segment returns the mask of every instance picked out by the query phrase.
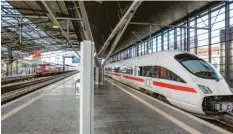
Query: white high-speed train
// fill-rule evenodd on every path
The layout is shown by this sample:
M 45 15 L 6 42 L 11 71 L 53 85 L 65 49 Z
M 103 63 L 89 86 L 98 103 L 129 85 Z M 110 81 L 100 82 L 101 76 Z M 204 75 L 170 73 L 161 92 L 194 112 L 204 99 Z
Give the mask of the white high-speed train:
M 105 69 L 105 75 L 110 77 L 125 84 L 135 88 L 144 90 L 157 96 L 157 98 L 163 101 L 167 101 L 171 104 L 186 111 L 197 114 L 206 115 L 219 114 L 221 113 L 232 112 L 233 102 L 233 94 L 230 89 L 230 88 L 226 82 L 217 70 L 213 66 L 197 56 L 193 54 L 187 52 L 179 51 L 175 51 L 163 51 L 119 61 L 112 63 L 106 64 Z

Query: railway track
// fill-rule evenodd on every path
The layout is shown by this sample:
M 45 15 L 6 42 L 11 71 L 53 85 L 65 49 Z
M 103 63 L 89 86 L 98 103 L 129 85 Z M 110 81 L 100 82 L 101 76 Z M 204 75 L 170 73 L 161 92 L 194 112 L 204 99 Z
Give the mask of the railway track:
M 209 122 L 210 123 L 220 127 L 224 129 L 233 133 L 233 113 L 229 113 L 229 114 L 224 115 L 220 117 L 216 117 L 206 118 L 195 115 L 193 116 L 195 116 Z M 164 97 L 153 94 L 151 92 L 147 92 L 147 91 L 142 89 L 140 90 L 134 89 L 136 88 L 131 87 L 131 88 L 141 92 L 150 96 L 158 100 L 166 103 L 172 106 Z M 109 77 L 106 77 L 112 80 L 117 81 Z M 121 83 L 129 87 L 129 86 L 121 82 L 119 83 Z M 117 82 L 119 82 L 118 80 Z M 191 112 L 190 114 L 192 114 Z
M 26 81 L 17 82 L 9 84 L 2 85 L 1 88 L 1 104 L 5 104 L 6 103 L 22 96 L 29 93 L 46 86 L 63 79 L 67 77 L 71 76 L 77 73 L 77 71 L 73 72 L 69 72 L 61 74 L 53 75 L 54 76 L 41 77 L 30 79 Z
M 228 114 L 227 114 L 223 116 L 218 118 L 214 121 L 208 121 L 211 123 L 218 126 L 223 128 L 233 133 L 233 117 L 232 113 Z

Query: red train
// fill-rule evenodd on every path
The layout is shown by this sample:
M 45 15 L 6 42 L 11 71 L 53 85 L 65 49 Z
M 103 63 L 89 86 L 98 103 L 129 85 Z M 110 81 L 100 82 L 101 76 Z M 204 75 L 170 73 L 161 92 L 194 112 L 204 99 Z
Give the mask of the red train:
M 36 75 L 45 75 L 50 74 L 61 73 L 63 71 L 63 67 L 60 65 L 47 63 L 46 64 L 42 64 L 38 65 L 34 68 L 35 70 Z

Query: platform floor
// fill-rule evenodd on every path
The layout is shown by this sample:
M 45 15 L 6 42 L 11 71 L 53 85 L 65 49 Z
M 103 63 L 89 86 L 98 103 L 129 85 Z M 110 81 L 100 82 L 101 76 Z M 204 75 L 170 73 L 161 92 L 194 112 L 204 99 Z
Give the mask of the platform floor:
M 4 79 L 18 77 L 27 76 L 31 76 L 35 74 L 15 74 L 8 76 L 2 75 L 1 78 Z
M 153 99 L 129 88 L 121 84 L 111 81 L 112 83 L 105 81 L 105 85 L 95 85 L 94 128 L 94 134 L 151 134 L 162 133 L 167 134 L 169 133 L 174 134 L 197 133 L 209 133 L 211 134 L 228 132 L 218 128 L 211 127 L 205 124 L 195 120 L 171 108 L 161 104 Z M 75 96 L 74 85 L 77 78 L 77 74 L 35 92 L 24 97 L 2 106 L 2 133 L 7 134 L 75 134 L 79 133 L 79 98 Z M 162 111 L 156 111 L 156 108 L 160 110 Z M 170 120 L 169 116 L 172 116 Z

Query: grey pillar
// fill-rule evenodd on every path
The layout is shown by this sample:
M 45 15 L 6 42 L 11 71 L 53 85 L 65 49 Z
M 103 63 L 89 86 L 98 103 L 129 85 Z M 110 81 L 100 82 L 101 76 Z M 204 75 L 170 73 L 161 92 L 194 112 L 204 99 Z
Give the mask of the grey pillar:
M 230 56 L 230 44 L 231 46 L 230 42 L 231 43 L 229 38 L 230 28 L 229 29 L 230 25 L 230 15 L 229 8 L 230 10 L 229 4 L 230 3 L 226 2 L 225 7 L 225 19 L 226 17 L 225 24 L 225 79 L 230 86 L 230 70 L 229 66 Z
M 12 66 L 12 62 L 11 60 L 9 64 L 10 66 L 10 73 L 9 73 L 12 77 L 12 73 L 13 69 Z
M 100 80 L 99 77 L 100 79 L 100 67 L 95 67 L 95 83 L 98 84 L 99 84 Z
M 16 60 L 16 74 L 18 74 L 18 60 Z
M 9 63 L 7 63 L 6 66 L 6 76 L 10 75 L 9 74 Z
M 80 134 L 93 134 L 93 124 L 94 108 L 94 44 L 90 41 L 84 41 L 82 42 L 81 43 L 81 60 L 80 58 L 81 64 L 81 69 L 80 73 L 81 77 L 80 82 L 81 87 L 80 88 Z
M 104 67 L 100 67 L 99 70 L 99 76 L 100 74 L 99 79 L 99 83 L 102 84 L 104 83 Z
M 65 57 L 63 57 L 63 72 L 65 72 Z

